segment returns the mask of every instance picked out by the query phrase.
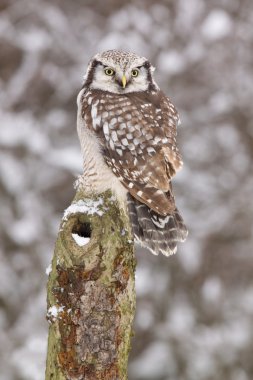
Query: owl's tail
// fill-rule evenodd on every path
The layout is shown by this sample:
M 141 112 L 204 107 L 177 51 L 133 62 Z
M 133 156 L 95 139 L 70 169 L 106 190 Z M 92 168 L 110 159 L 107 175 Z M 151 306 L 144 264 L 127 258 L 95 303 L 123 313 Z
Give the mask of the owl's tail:
M 164 216 L 158 214 L 146 205 L 140 202 L 128 194 L 128 198 L 127 200 L 129 213 L 132 226 L 132 231 L 135 238 L 142 245 L 150 250 L 153 254 L 157 255 L 161 253 L 167 256 L 175 253 L 177 249 L 177 242 L 182 242 L 186 239 L 188 232 L 183 220 L 178 210 L 177 209 L 171 214 Z

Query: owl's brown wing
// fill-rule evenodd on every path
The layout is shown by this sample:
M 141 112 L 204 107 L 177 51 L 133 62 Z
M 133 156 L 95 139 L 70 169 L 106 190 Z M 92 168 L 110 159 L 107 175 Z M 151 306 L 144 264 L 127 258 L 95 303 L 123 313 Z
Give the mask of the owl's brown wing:
M 169 99 L 160 91 L 152 93 L 144 92 L 119 95 L 97 90 L 93 90 L 92 100 L 86 102 L 86 107 L 90 107 L 90 123 L 87 123 L 100 139 L 102 151 L 107 164 L 122 183 L 135 198 L 146 204 L 155 211 L 163 215 L 173 212 L 175 208 L 174 198 L 171 189 L 170 179 L 183 164 L 176 143 L 176 129 L 178 121 L 178 114 Z M 85 107 L 85 101 L 82 106 Z

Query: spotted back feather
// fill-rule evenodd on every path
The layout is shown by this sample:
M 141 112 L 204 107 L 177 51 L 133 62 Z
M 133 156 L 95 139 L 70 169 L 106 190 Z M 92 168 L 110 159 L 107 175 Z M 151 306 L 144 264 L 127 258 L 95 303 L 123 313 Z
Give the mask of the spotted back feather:
M 176 143 L 176 125 L 178 121 L 178 114 L 171 102 L 160 90 L 150 95 L 141 93 L 122 95 L 113 94 L 97 90 L 87 90 L 82 97 L 82 115 L 88 128 L 99 137 L 105 161 L 112 171 L 133 196 L 162 215 L 171 212 L 175 207 L 173 196 L 167 194 L 170 190 L 170 178 L 182 167 L 182 161 Z

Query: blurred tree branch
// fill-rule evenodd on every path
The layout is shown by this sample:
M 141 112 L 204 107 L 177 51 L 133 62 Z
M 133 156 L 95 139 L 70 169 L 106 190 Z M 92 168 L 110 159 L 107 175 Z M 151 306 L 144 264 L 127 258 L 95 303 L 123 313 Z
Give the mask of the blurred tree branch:
M 135 262 L 133 251 L 133 245 L 128 218 L 119 207 L 109 192 L 93 198 L 88 198 L 85 194 L 78 191 L 71 205 L 65 212 L 58 235 L 48 283 L 48 310 L 47 317 L 50 323 L 49 331 L 46 376 L 46 380 L 78 379 L 93 380 L 100 379 L 107 380 L 127 380 L 127 367 L 132 325 L 135 309 L 135 289 L 134 284 Z

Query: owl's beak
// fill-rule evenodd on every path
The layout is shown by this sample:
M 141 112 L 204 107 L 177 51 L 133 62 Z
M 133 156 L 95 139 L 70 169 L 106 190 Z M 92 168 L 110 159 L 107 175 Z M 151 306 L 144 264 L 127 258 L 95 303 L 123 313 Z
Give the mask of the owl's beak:
M 122 87 L 125 88 L 126 86 L 127 80 L 125 75 L 123 73 L 122 80 Z

